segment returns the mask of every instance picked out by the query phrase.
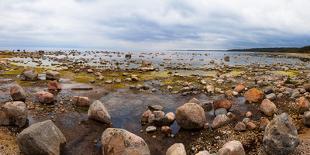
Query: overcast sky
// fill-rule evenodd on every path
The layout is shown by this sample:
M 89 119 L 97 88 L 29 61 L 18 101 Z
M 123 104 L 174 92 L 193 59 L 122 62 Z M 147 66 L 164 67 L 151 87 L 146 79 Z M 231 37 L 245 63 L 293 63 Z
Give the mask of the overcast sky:
M 110 50 L 155 50 L 178 49 L 222 49 L 256 47 L 299 46 L 310 44 L 310 0 L 0 0 L 0 48 L 55 48 L 95 49 Z

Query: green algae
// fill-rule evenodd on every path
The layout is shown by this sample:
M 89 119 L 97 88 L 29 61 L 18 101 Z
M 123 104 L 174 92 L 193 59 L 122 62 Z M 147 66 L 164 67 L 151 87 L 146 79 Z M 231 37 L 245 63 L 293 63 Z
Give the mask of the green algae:
M 288 70 L 286 71 L 270 71 L 271 73 L 277 75 L 281 75 L 291 77 L 295 77 L 299 75 L 300 74 L 299 71 L 295 70 Z

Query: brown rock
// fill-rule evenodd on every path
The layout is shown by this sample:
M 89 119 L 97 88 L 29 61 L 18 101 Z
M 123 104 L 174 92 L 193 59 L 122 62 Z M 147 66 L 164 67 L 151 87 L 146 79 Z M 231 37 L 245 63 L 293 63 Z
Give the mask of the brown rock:
M 179 126 L 180 125 L 182 128 L 187 129 L 199 129 L 204 127 L 204 124 L 206 121 L 205 113 L 203 108 L 199 105 L 195 103 L 185 103 L 185 104 L 181 106 L 176 109 L 176 120 Z
M 238 93 L 242 92 L 245 88 L 246 87 L 242 84 L 238 84 L 234 89 L 234 91 L 238 92 Z
M 91 103 L 88 97 L 80 96 L 74 96 L 72 99 L 73 104 L 80 107 L 86 107 L 90 106 Z
M 260 110 L 266 115 L 269 116 L 273 116 L 273 114 L 277 112 L 277 108 L 275 104 L 268 99 L 264 99 L 261 104 L 260 106 Z
M 62 88 L 60 84 L 56 81 L 49 81 L 48 86 L 48 90 L 57 91 L 61 90 Z
M 213 106 L 214 104 L 214 109 L 222 108 L 226 108 L 224 109 L 229 110 L 231 108 L 232 104 L 233 103 L 229 100 L 225 99 L 222 99 L 214 101 Z
M 251 89 L 246 92 L 245 92 L 244 96 L 246 100 L 247 101 L 251 103 L 254 102 L 258 102 L 262 100 L 264 96 L 264 93 L 260 90 L 256 88 L 253 88 Z
M 257 125 L 250 121 L 246 123 L 247 128 L 251 130 L 257 129 L 255 128 L 258 126 L 255 126 Z
M 234 130 L 239 131 L 246 131 L 246 126 L 243 122 L 239 122 L 235 125 Z
M 26 93 L 22 87 L 18 85 L 15 85 L 11 87 L 10 90 L 10 94 L 13 100 L 16 101 L 25 101 L 27 96 Z
M 301 113 L 305 113 L 304 112 L 309 110 L 310 106 L 310 104 L 308 100 L 304 97 L 301 97 L 297 99 L 296 102 L 298 109 Z
M 261 117 L 260 121 L 260 125 L 259 129 L 261 130 L 265 130 L 266 126 L 271 122 L 267 119 L 269 118 L 263 117 Z
M 162 126 L 161 128 L 161 132 L 165 134 L 166 135 L 167 135 L 171 134 L 172 130 L 169 126 Z
M 49 104 L 53 103 L 54 101 L 54 95 L 48 92 L 42 91 L 38 92 L 35 94 L 35 95 L 37 99 L 40 103 Z

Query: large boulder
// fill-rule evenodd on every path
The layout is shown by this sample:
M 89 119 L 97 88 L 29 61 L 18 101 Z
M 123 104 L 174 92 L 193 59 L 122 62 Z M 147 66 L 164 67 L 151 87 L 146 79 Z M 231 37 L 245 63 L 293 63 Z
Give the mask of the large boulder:
M 266 153 L 270 155 L 272 155 L 276 153 L 278 155 L 287 155 L 293 151 L 294 151 L 297 146 L 298 146 L 300 141 L 299 140 L 297 130 L 293 124 L 290 118 L 287 113 L 282 113 L 282 114 L 275 117 L 270 122 L 265 129 L 263 140 L 263 147 Z
M 26 105 L 24 102 L 20 101 L 16 101 L 12 102 L 8 102 L 3 105 L 0 110 L 0 125 L 16 125 L 20 127 L 22 127 L 26 125 L 27 121 L 27 110 Z
M 40 91 L 36 93 L 35 94 L 35 95 L 37 99 L 40 103 L 47 104 L 52 104 L 54 101 L 54 95 L 51 93 L 44 91 Z
M 260 110 L 266 115 L 269 116 L 273 116 L 273 114 L 277 112 L 277 108 L 275 104 L 268 99 L 264 99 L 261 104 L 260 106 Z
M 62 133 L 54 123 L 50 120 L 46 120 L 46 121 L 36 123 L 23 130 L 17 137 L 17 141 L 22 153 L 26 155 L 59 155 L 62 147 L 66 144 L 66 139 Z
M 25 70 L 25 72 L 24 70 L 20 76 L 20 79 L 26 81 L 34 81 L 38 80 L 38 73 L 34 70 Z
M 167 152 L 166 150 L 166 155 L 186 155 L 186 151 L 184 145 L 181 143 L 176 143 L 174 144 L 168 148 Z
M 262 100 L 264 96 L 264 94 L 261 90 L 256 88 L 253 88 L 245 92 L 244 96 L 246 100 L 247 101 L 251 103 L 254 102 L 258 102 Z
M 130 132 L 123 129 L 113 128 L 107 128 L 103 133 L 101 137 L 102 150 L 102 154 L 107 155 L 150 155 L 150 151 L 147 144 L 146 143 L 142 138 Z
M 218 155 L 245 155 L 245 151 L 243 147 L 243 146 L 240 141 L 232 140 L 234 141 L 230 141 L 224 144 L 224 145 L 219 151 Z
M 50 70 L 46 72 L 46 80 L 59 80 L 60 78 L 60 73 L 56 71 L 52 71 Z
M 204 110 L 202 107 L 195 103 L 185 103 L 185 104 L 181 106 L 176 109 L 176 120 L 179 126 L 180 125 L 182 128 L 187 129 L 198 129 L 203 128 L 204 125 L 206 121 L 206 118 Z
M 10 94 L 13 100 L 16 101 L 25 101 L 27 96 L 26 92 L 24 90 L 21 86 L 17 85 L 15 85 L 11 87 L 10 90 Z
M 111 117 L 108 112 L 104 105 L 98 100 L 94 101 L 90 106 L 88 112 L 88 117 L 91 119 L 99 121 L 104 123 L 111 124 Z

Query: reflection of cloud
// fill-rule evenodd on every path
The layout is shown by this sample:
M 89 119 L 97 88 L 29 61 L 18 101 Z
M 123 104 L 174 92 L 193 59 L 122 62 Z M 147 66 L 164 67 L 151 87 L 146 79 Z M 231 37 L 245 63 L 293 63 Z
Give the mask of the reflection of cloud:
M 222 0 L 152 0 L 148 1 L 142 0 L 121 1 L 111 0 L 100 1 L 98 0 L 60 0 L 56 2 L 53 0 L 1 0 L 0 5 L 0 47 L 10 47 L 15 48 L 19 47 L 92 48 L 119 50 L 177 49 L 236 48 L 272 46 L 302 46 L 310 43 L 310 12 L 307 10 L 310 5 L 310 1 L 306 0 L 262 0 L 258 1 L 250 0 L 236 0 L 232 1 Z

